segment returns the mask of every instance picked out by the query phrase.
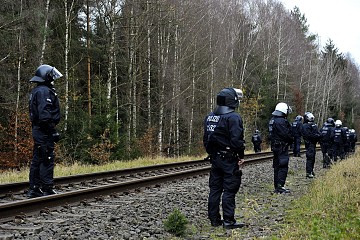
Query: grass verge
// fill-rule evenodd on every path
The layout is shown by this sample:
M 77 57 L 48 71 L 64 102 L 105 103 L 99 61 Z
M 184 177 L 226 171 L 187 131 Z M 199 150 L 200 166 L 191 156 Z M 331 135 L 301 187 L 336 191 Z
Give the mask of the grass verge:
M 324 176 L 316 180 L 312 186 L 310 186 L 308 194 L 295 201 L 292 209 L 288 210 L 287 219 L 287 223 L 280 235 L 280 239 L 339 239 L 343 240 L 352 239 L 360 239 L 360 154 L 358 153 L 351 157 L 334 165 Z
M 203 159 L 203 157 L 193 157 L 185 156 L 178 158 L 163 158 L 159 157 L 155 158 L 144 158 L 128 161 L 117 161 L 110 163 L 102 165 L 88 165 L 74 164 L 70 166 L 65 166 L 60 164 L 56 164 L 54 168 L 54 176 L 57 177 L 66 176 L 96 172 L 108 171 L 121 169 L 132 168 L 161 164 L 175 162 L 181 162 L 193 160 L 198 159 Z M 24 168 L 19 171 L 15 170 L 11 170 L 5 171 L 0 172 L 0 184 L 17 182 L 28 181 L 29 168 Z

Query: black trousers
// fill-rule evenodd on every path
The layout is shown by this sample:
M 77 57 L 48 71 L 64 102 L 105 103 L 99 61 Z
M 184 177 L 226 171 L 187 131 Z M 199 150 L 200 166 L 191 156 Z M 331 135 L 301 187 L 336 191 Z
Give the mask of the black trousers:
M 344 144 L 343 143 L 335 142 L 333 144 L 333 151 L 334 161 L 338 161 L 337 160 L 339 156 L 341 160 L 343 160 L 345 156 L 344 148 Z
M 259 142 L 253 142 L 254 148 L 254 152 L 261 152 L 261 143 Z
M 321 142 L 321 148 L 323 156 L 323 164 L 327 166 L 330 165 L 332 157 L 333 157 L 333 152 L 332 147 L 330 142 Z
M 50 136 L 37 127 L 34 127 L 32 132 L 33 132 L 34 145 L 33 152 L 33 158 L 31 162 L 29 176 L 29 183 L 31 188 L 38 187 L 48 188 L 52 188 L 53 184 L 54 166 L 54 157 L 55 159 L 54 149 L 55 145 L 52 136 Z
M 272 144 L 271 148 L 273 152 L 274 156 L 273 160 L 274 176 L 274 188 L 283 187 L 285 184 L 288 172 L 289 156 L 288 150 L 288 146 L 284 144 Z
M 214 220 L 221 219 L 220 210 L 220 200 L 222 204 L 223 219 L 229 221 L 235 221 L 234 215 L 235 213 L 235 196 L 239 189 L 241 184 L 241 179 L 242 173 L 240 169 L 239 171 L 238 161 L 236 158 L 223 156 L 219 154 L 213 155 L 211 170 L 209 180 L 209 185 L 210 191 L 208 201 L 208 216 L 210 220 Z
M 293 146 L 294 144 L 293 150 L 293 154 L 296 155 L 300 154 L 300 153 L 301 137 L 294 137 L 294 142 Z
M 317 145 L 313 143 L 308 141 L 305 141 L 306 155 L 306 173 L 309 174 L 313 173 L 315 161 L 316 149 L 315 151 L 316 146 Z

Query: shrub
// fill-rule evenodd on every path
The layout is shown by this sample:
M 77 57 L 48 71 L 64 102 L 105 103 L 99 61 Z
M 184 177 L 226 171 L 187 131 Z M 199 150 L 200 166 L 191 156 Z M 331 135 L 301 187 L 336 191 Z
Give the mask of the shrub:
M 174 209 L 174 210 L 168 217 L 164 222 L 164 224 L 165 230 L 177 236 L 182 236 L 185 234 L 186 226 L 186 225 L 188 222 L 185 215 L 181 213 L 179 209 Z

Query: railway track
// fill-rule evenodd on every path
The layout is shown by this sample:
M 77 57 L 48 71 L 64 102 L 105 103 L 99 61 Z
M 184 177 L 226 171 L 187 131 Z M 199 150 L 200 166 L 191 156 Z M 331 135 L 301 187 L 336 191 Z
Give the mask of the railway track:
M 56 189 L 59 194 L 30 199 L 26 199 L 26 191 L 28 187 L 28 182 L 20 182 L 0 185 L 0 222 L 4 223 L 11 221 L 44 211 L 56 207 L 70 204 L 111 194 L 121 192 L 152 186 L 159 186 L 162 182 L 208 174 L 211 166 L 209 162 L 204 160 L 195 160 L 176 163 L 165 164 L 136 168 L 86 174 L 55 178 Z M 245 165 L 265 161 L 272 159 L 272 152 L 260 152 L 262 153 L 247 154 L 245 157 Z

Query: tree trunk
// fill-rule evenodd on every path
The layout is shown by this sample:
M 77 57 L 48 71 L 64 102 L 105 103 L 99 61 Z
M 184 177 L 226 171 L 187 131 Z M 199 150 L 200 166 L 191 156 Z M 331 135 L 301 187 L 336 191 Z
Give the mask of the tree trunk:
M 68 59 L 69 49 L 70 51 L 69 31 L 71 20 L 71 14 L 74 3 L 74 1 L 71 2 L 71 5 L 69 11 L 68 8 L 68 2 L 69 1 L 65 0 L 62 2 L 64 3 L 65 17 L 65 41 L 64 56 L 65 70 L 64 74 L 65 82 L 65 103 L 64 124 L 64 130 L 66 133 L 67 129 L 69 110 L 69 69 L 68 65 L 69 65 Z
M 21 81 L 21 64 L 23 60 L 23 56 L 22 35 L 22 27 L 21 25 L 19 29 L 18 40 L 18 48 L 19 52 L 17 72 L 17 93 L 16 97 L 15 116 L 14 137 L 14 161 L 18 161 L 18 165 L 20 168 L 20 159 L 19 162 L 17 158 L 18 150 L 18 119 L 20 103 L 20 99 Z M 20 6 L 19 19 L 21 19 L 22 18 L 23 4 L 22 0 L 20 2 Z
M 150 11 L 150 4 L 149 0 L 146 1 L 147 11 L 147 58 L 147 105 L 148 117 L 147 121 L 148 129 L 152 128 L 151 127 L 151 30 Z M 151 153 L 152 146 L 149 146 Z
M 163 134 L 164 120 L 163 122 L 165 105 L 164 101 L 165 97 L 164 95 L 166 80 L 166 75 L 167 63 L 169 54 L 170 42 L 170 30 L 167 35 L 165 35 L 166 33 L 165 28 L 162 32 L 161 28 L 161 24 L 159 24 L 158 41 L 159 60 L 160 60 L 159 64 L 161 73 L 161 83 L 160 96 L 159 117 L 159 122 L 158 141 L 158 145 L 159 153 L 160 157 L 162 155 L 163 141 Z M 166 40 L 165 45 L 163 42 L 163 38 L 167 39 Z M 170 24 L 172 23 L 169 23 L 169 28 L 167 29 L 170 29 Z
M 91 32 L 90 25 L 90 17 L 89 4 L 89 0 L 87 0 L 87 11 L 86 9 L 87 17 L 87 40 L 86 38 L 87 46 L 86 44 L 87 52 L 87 83 L 88 105 L 89 124 L 89 127 L 91 127 L 91 122 L 92 108 L 91 89 L 91 68 L 90 49 L 90 30 Z
M 50 0 L 47 0 L 46 3 L 45 11 L 45 15 L 44 32 L 43 41 L 41 50 L 40 61 L 40 65 L 43 64 L 44 55 L 46 47 L 47 36 L 48 32 L 48 18 L 49 10 Z

